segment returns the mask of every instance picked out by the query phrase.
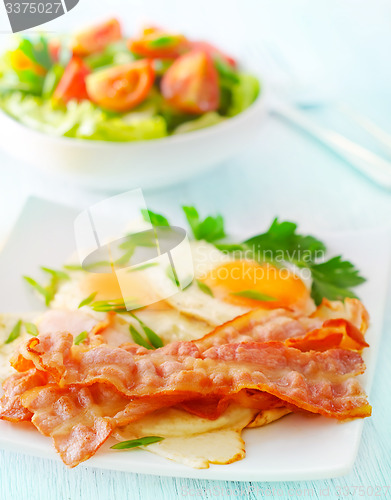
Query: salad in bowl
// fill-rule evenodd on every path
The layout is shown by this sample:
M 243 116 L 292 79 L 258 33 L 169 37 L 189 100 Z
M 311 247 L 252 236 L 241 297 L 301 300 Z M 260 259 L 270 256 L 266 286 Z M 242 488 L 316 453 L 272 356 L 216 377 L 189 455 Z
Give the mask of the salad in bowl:
M 15 46 L 2 55 L 0 70 L 0 108 L 13 119 L 32 129 L 52 136 L 94 141 L 127 142 L 157 139 L 202 129 L 227 121 L 243 112 L 256 101 L 260 93 L 260 83 L 256 77 L 242 70 L 235 59 L 210 43 L 189 39 L 184 35 L 153 26 L 146 27 L 131 38 L 125 36 L 118 19 L 110 19 L 93 27 L 60 37 L 45 35 L 17 38 Z

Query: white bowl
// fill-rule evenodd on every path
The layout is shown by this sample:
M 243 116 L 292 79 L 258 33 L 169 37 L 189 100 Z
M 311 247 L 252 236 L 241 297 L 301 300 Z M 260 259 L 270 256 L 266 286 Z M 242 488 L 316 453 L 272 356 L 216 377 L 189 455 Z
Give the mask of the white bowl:
M 59 178 L 90 189 L 109 191 L 121 191 L 138 187 L 147 188 L 155 188 L 175 184 L 204 171 L 224 161 L 241 150 L 258 133 L 260 124 L 264 119 L 266 110 L 262 93 L 251 106 L 240 114 L 216 125 L 197 131 L 146 141 L 122 143 L 86 140 L 63 137 L 56 137 L 33 130 L 0 111 L 0 147 L 14 157 L 26 163 L 57 176 Z

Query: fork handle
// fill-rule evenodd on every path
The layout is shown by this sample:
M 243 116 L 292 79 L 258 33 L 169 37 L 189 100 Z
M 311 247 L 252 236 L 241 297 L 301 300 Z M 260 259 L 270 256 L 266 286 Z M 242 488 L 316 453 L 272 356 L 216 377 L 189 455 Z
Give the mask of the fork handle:
M 302 112 L 296 108 L 282 101 L 273 98 L 270 100 L 269 107 L 271 113 L 296 125 L 343 158 L 359 171 L 378 184 L 388 189 L 391 189 L 391 162 L 384 159 L 369 150 L 350 140 L 338 133 L 320 126 L 315 123 Z

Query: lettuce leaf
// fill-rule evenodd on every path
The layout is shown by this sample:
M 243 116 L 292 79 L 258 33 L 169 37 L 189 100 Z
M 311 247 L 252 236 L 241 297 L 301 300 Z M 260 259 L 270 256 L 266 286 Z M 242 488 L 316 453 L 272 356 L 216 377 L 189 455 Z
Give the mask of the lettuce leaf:
M 174 129 L 173 134 L 180 134 L 187 133 L 193 131 L 198 130 L 212 126 L 222 122 L 227 119 L 216 112 L 208 112 L 191 121 L 185 122 Z
M 89 101 L 76 102 L 71 100 L 65 108 L 59 108 L 50 100 L 17 92 L 4 94 L 0 99 L 0 106 L 10 115 L 22 123 L 36 130 L 57 136 L 63 136 L 93 140 L 114 141 L 122 142 L 155 139 L 167 136 L 166 122 L 162 117 L 154 115 L 154 110 L 133 112 L 126 115 L 110 117 L 109 115 Z
M 231 103 L 227 114 L 232 117 L 242 112 L 250 106 L 257 98 L 260 92 L 260 82 L 255 76 L 248 74 L 240 73 L 238 82 L 232 85 L 231 92 Z

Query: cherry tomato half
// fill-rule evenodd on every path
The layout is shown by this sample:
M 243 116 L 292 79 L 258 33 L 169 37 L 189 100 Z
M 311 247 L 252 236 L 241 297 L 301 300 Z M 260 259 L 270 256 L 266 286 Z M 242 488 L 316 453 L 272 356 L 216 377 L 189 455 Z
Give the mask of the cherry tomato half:
M 86 88 L 86 77 L 89 75 L 90 71 L 86 64 L 77 56 L 73 56 L 65 69 L 64 73 L 55 90 L 53 95 L 53 99 L 65 103 L 72 99 L 81 100 L 88 99 L 88 96 Z
M 154 72 L 151 60 L 140 60 L 130 63 L 98 71 L 87 77 L 87 91 L 91 100 L 100 106 L 106 109 L 119 112 L 124 112 L 129 110 L 141 103 L 147 96 L 154 82 Z
M 139 56 L 150 58 L 175 58 L 187 51 L 191 45 L 184 35 L 167 32 L 159 28 L 153 27 L 148 27 L 143 30 L 141 37 L 137 39 L 131 39 L 128 44 L 130 51 Z
M 115 17 L 105 22 L 74 34 L 71 40 L 71 49 L 75 55 L 84 56 L 90 55 L 90 54 L 104 50 L 107 45 L 122 38 L 121 27 L 119 21 Z
M 217 55 L 223 58 L 229 64 L 234 68 L 238 67 L 237 66 L 237 63 L 235 59 L 229 55 L 225 53 L 213 45 L 208 42 L 204 41 L 192 41 L 190 46 L 194 49 L 202 50 L 206 52 L 212 56 Z
M 194 50 L 178 58 L 174 62 L 164 75 L 161 82 L 161 90 L 164 97 L 172 106 L 180 111 L 189 113 L 200 114 L 218 109 L 220 95 L 218 81 L 218 74 L 214 66 L 211 56 L 206 52 L 198 50 Z

